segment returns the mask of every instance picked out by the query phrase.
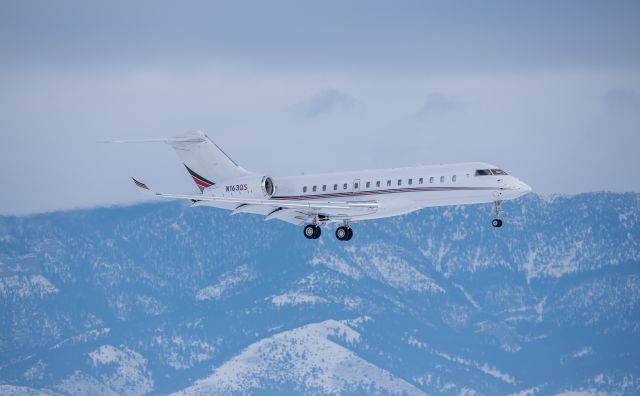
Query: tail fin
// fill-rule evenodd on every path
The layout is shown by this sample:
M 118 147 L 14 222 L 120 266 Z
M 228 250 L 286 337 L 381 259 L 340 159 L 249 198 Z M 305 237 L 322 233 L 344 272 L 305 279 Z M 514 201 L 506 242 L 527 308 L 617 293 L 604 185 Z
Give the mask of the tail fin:
M 248 175 L 249 173 L 235 162 L 204 133 L 200 131 L 191 131 L 166 140 L 164 141 L 173 147 L 182 162 L 198 187 L 202 190 L 220 181 Z
M 210 186 L 220 181 L 249 175 L 250 173 L 236 163 L 205 134 L 201 131 L 190 131 L 183 134 L 170 138 L 139 140 L 117 140 L 109 141 L 109 143 L 136 143 L 163 142 L 172 146 L 189 173 L 201 191 Z

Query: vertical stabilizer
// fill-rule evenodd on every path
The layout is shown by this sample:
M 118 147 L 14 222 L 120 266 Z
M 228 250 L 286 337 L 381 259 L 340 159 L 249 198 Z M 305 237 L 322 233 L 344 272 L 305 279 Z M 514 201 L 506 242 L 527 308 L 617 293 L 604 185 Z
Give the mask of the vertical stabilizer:
M 221 181 L 248 175 L 250 173 L 237 164 L 204 133 L 200 131 L 190 131 L 164 141 L 172 146 L 183 163 L 190 175 L 201 190 Z

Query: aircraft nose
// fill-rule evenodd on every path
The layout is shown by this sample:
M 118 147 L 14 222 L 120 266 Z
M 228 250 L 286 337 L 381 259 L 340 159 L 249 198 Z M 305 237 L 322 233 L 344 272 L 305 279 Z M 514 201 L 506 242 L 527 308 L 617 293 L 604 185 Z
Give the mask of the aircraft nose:
M 518 182 L 516 188 L 522 192 L 523 193 L 528 193 L 532 191 L 532 188 L 527 184 L 523 182 L 518 180 Z

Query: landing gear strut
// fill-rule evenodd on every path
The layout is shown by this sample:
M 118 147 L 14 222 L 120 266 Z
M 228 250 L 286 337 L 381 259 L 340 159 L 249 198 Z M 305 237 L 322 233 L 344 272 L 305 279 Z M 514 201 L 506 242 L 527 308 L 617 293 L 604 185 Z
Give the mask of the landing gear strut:
M 307 239 L 316 239 L 320 237 L 321 233 L 321 229 L 318 225 L 312 224 L 310 224 L 304 227 L 304 234 Z
M 500 220 L 501 206 L 502 201 L 498 200 L 494 202 L 494 205 L 495 217 L 492 221 L 492 226 L 496 228 L 497 228 L 501 227 L 503 223 L 501 219 Z
M 349 227 L 345 226 L 341 226 L 336 229 L 336 238 L 341 241 L 349 241 L 353 236 L 353 230 Z

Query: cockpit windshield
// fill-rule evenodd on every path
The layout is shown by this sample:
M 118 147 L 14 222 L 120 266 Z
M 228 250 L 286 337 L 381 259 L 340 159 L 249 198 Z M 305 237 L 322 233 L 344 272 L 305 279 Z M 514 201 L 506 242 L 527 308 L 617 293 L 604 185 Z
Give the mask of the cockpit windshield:
M 508 174 L 504 171 L 500 169 L 478 169 L 480 170 L 476 170 L 475 176 L 498 175 L 506 175 Z

